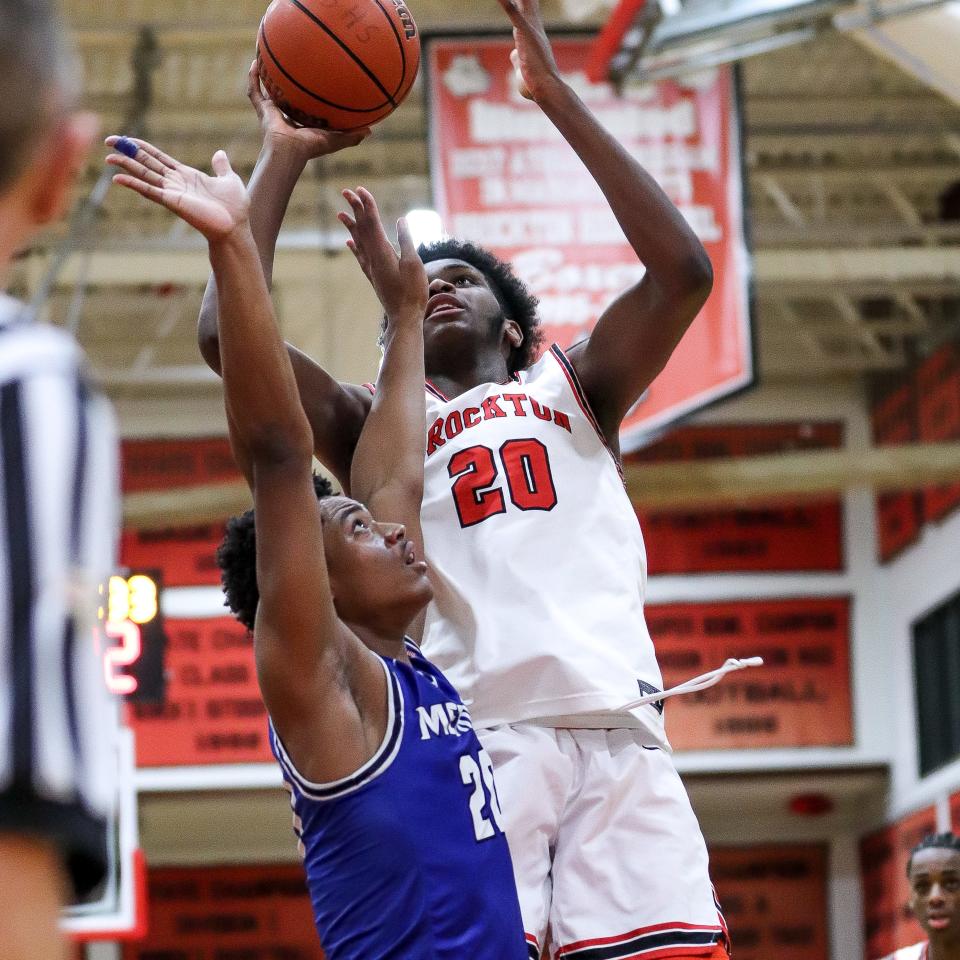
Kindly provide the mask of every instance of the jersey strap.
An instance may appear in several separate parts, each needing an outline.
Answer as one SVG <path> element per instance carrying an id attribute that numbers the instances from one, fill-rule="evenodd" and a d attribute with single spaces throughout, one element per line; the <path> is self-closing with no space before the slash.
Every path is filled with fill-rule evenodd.
<path id="1" fill-rule="evenodd" d="M 395 758 L 401 746 L 404 722 L 402 689 L 393 673 L 382 659 L 378 658 L 387 676 L 387 722 L 384 737 L 375 754 L 351 775 L 329 783 L 315 783 L 304 778 L 293 764 L 271 722 L 270 733 L 276 756 L 285 777 L 303 795 L 311 800 L 320 801 L 334 800 L 354 792 L 386 771 Z"/>
<path id="2" fill-rule="evenodd" d="M 425 379 L 425 390 L 434 397 L 442 402 L 449 402 L 449 398 L 444 395 L 429 379 Z"/>
<path id="3" fill-rule="evenodd" d="M 601 442 L 613 459 L 621 479 L 624 479 L 621 461 L 619 457 L 611 448 L 604 433 L 601 428 L 592 409 L 591 405 L 574 366 L 564 352 L 556 343 L 550 347 L 550 352 L 558 363 L 568 382 L 576 401 Z"/>

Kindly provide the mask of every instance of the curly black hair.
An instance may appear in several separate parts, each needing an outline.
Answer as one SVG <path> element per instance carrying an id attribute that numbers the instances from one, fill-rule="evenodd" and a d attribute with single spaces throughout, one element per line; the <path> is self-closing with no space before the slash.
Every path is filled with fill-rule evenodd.
<path id="1" fill-rule="evenodd" d="M 960 837 L 951 832 L 937 834 L 927 834 L 911 851 L 906 868 L 907 876 L 909 876 L 914 856 L 919 852 L 926 849 L 945 849 L 960 853 Z"/>
<path id="2" fill-rule="evenodd" d="M 458 259 L 470 264 L 486 277 L 505 315 L 517 323 L 523 334 L 523 341 L 520 346 L 513 349 L 508 359 L 508 373 L 513 374 L 528 367 L 536 360 L 543 337 L 537 314 L 538 300 L 515 274 L 510 266 L 485 249 L 469 242 L 456 239 L 446 239 L 426 245 L 421 244 L 418 248 L 420 259 L 424 264 L 443 259 Z"/>
<path id="3" fill-rule="evenodd" d="M 252 509 L 227 521 L 224 537 L 216 552 L 216 560 L 221 572 L 221 581 L 225 597 L 225 603 L 237 620 L 249 630 L 253 630 L 259 597 L 256 573 L 256 549 L 254 513 Z M 330 496 L 334 493 L 329 480 L 314 474 L 313 481 L 318 500 Z"/>

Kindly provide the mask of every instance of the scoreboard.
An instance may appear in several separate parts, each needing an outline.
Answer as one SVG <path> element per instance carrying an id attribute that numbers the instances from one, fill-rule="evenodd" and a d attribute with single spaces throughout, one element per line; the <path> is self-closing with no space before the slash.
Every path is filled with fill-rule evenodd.
<path id="1" fill-rule="evenodd" d="M 100 627 L 96 638 L 101 656 L 106 687 L 114 694 L 134 702 L 157 703 L 163 700 L 166 686 L 164 664 L 166 641 L 161 605 L 162 578 L 158 570 L 133 570 L 124 575 L 113 575 L 101 589 L 101 605 L 98 612 Z"/>

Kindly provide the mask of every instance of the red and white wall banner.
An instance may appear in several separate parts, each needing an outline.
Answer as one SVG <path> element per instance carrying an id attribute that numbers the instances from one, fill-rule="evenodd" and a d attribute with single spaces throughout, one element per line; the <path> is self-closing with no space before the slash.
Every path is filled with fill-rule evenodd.
<path id="1" fill-rule="evenodd" d="M 710 871 L 729 930 L 735 957 L 740 960 L 829 960 L 827 920 L 827 850 L 821 845 L 770 844 L 752 847 L 731 847 L 719 846 L 710 848 Z"/>
<path id="2" fill-rule="evenodd" d="M 924 939 L 923 931 L 910 912 L 908 905 L 910 890 L 906 870 L 911 850 L 927 834 L 936 833 L 936 816 L 934 808 L 930 807 L 918 811 L 865 837 L 860 844 L 861 878 L 862 876 L 866 948 L 864 960 L 874 960 Z"/>
<path id="3" fill-rule="evenodd" d="M 605 307 L 644 273 L 594 181 L 539 108 L 518 94 L 509 58 L 512 42 L 506 38 L 473 38 L 432 40 L 428 48 L 432 175 L 436 205 L 448 234 L 478 243 L 510 262 L 539 299 L 546 340 L 567 347 L 588 335 Z M 621 439 L 627 450 L 674 420 L 753 382 L 753 367 L 747 289 L 749 266 L 742 229 L 743 206 L 736 110 L 731 72 L 725 69 L 702 72 L 695 82 L 665 81 L 625 90 L 620 97 L 607 84 L 591 84 L 584 74 L 590 43 L 588 39 L 557 38 L 552 42 L 560 70 L 604 125 L 657 180 L 693 226 L 711 257 L 716 278 L 713 293 L 664 370 L 626 419 Z"/>
<path id="4" fill-rule="evenodd" d="M 256 866 L 150 868 L 148 875 L 148 934 L 142 941 L 122 945 L 122 960 L 274 960 L 323 960 L 301 864 Z M 291 830 L 291 850 L 295 842 Z"/>
<path id="5" fill-rule="evenodd" d="M 916 442 L 917 438 L 916 396 L 912 379 L 900 378 L 875 397 L 871 407 L 872 442 L 877 446 L 893 446 Z M 918 491 L 905 489 L 881 494 L 876 497 L 878 548 L 879 559 L 883 562 L 889 561 L 917 539 L 922 526 L 922 519 Z"/>
<path id="6" fill-rule="evenodd" d="M 677 750 L 732 749 L 768 747 L 850 746 L 853 742 L 849 651 L 850 601 L 847 597 L 804 597 L 800 598 L 647 605 L 647 620 L 667 687 L 721 666 L 727 658 L 764 657 L 764 665 L 730 675 L 712 688 L 665 701 L 666 730 L 672 744 Z"/>
<path id="7" fill-rule="evenodd" d="M 651 576 L 697 573 L 816 571 L 838 572 L 844 565 L 842 500 L 836 496 L 801 502 L 765 501 L 734 509 L 637 510 L 648 554 L 648 571 Z M 624 460 L 637 463 L 688 462 L 721 458 L 744 457 L 802 450 L 837 449 L 843 446 L 843 424 L 837 421 L 805 422 L 687 425 L 671 430 L 666 437 Z"/>
<path id="8" fill-rule="evenodd" d="M 232 455 L 229 440 L 224 437 L 207 437 L 203 438 L 147 440 L 124 440 L 121 450 L 123 492 L 138 492 L 219 482 L 240 481 L 242 477 Z"/>
<path id="9" fill-rule="evenodd" d="M 208 619 L 166 619 L 166 693 L 162 704 L 128 704 L 128 720 L 136 735 L 136 760 L 138 767 L 260 762 L 273 762 L 268 740 L 267 714 L 257 685 L 252 636 L 232 616 Z"/>
<path id="10" fill-rule="evenodd" d="M 219 522 L 150 529 L 125 529 L 121 535 L 120 560 L 124 566 L 132 568 L 147 568 L 162 571 L 165 586 L 170 587 L 220 584 L 220 572 L 216 562 L 216 551 L 224 536 L 225 522 Z"/>
<path id="11" fill-rule="evenodd" d="M 243 480 L 235 464 L 227 438 L 216 437 L 173 440 L 126 440 L 122 445 L 122 485 L 125 493 L 138 493 Z M 221 581 L 214 554 L 224 534 L 224 522 L 174 526 L 158 525 L 150 529 L 127 529 L 123 531 L 120 548 L 120 559 L 125 566 L 162 570 L 164 586 L 216 585 Z"/>
<path id="12" fill-rule="evenodd" d="M 944 345 L 921 363 L 916 370 L 916 386 L 918 402 L 919 440 L 926 442 L 960 440 L 960 343 L 952 342 Z M 960 483 L 925 488 L 923 495 L 924 519 L 929 522 L 939 521 L 960 505 Z"/>
<path id="13" fill-rule="evenodd" d="M 916 364 L 886 377 L 871 401 L 871 419 L 873 442 L 878 446 L 907 444 L 917 442 L 931 443 L 960 439 L 960 341 L 950 341 Z M 960 483 L 948 483 L 923 489 L 886 492 L 877 496 L 878 551 L 881 562 L 889 562 L 919 538 L 925 524 L 939 522 L 960 507 Z"/>

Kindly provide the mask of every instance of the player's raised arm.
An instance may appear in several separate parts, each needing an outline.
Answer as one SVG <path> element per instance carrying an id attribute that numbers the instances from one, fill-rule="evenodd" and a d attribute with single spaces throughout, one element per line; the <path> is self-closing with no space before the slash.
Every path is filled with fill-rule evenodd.
<path id="1" fill-rule="evenodd" d="M 111 137 L 107 141 L 119 150 L 107 162 L 124 170 L 114 181 L 171 210 L 206 237 L 221 299 L 220 352 L 231 443 L 253 493 L 259 598 L 254 636 L 259 681 L 272 721 L 293 756 L 305 758 L 303 773 L 327 779 L 353 771 L 369 756 L 357 707 L 344 676 L 366 670 L 383 691 L 384 677 L 374 658 L 339 620 L 333 604 L 324 551 L 323 523 L 312 480 L 312 433 L 300 402 L 292 366 L 278 328 L 248 220 L 249 203 L 246 191 L 222 150 L 213 157 L 213 178 L 177 162 L 148 143 Z"/>
<path id="2" fill-rule="evenodd" d="M 373 196 L 361 187 L 356 191 L 343 191 L 354 216 L 340 213 L 340 219 L 352 234 L 348 244 L 378 296 L 387 316 L 383 359 L 372 404 L 354 453 L 350 481 L 355 498 L 365 502 L 374 516 L 402 522 L 421 555 L 423 550 L 420 517 L 423 488 L 425 445 L 425 417 L 423 319 L 428 295 L 427 276 L 404 219 L 397 223 L 399 257 L 384 232 Z"/>
<path id="3" fill-rule="evenodd" d="M 360 143 L 370 133 L 368 128 L 348 132 L 328 131 L 291 125 L 262 91 L 255 60 L 248 74 L 247 93 L 258 116 L 263 134 L 263 146 L 248 187 L 250 228 L 258 250 L 267 286 L 271 286 L 276 244 L 291 195 L 308 161 Z M 313 432 L 316 455 L 337 477 L 346 492 L 349 488 L 349 469 L 350 459 L 370 403 L 369 393 L 360 386 L 340 383 L 309 357 L 291 344 L 287 345 L 302 403 Z M 217 373 L 221 372 L 219 333 L 220 302 L 215 277 L 210 275 L 198 318 L 198 342 L 203 359 Z"/>
<path id="4" fill-rule="evenodd" d="M 516 49 L 512 56 L 520 80 L 521 92 L 533 99 L 581 159 L 603 193 L 630 244 L 647 269 L 641 282 L 618 297 L 603 313 L 590 339 L 570 353 L 599 423 L 615 450 L 620 420 L 664 366 L 682 336 L 706 300 L 712 286 L 712 268 L 705 249 L 677 209 L 653 179 L 601 125 L 560 76 L 542 22 L 537 0 L 498 0 L 512 21 Z"/>

